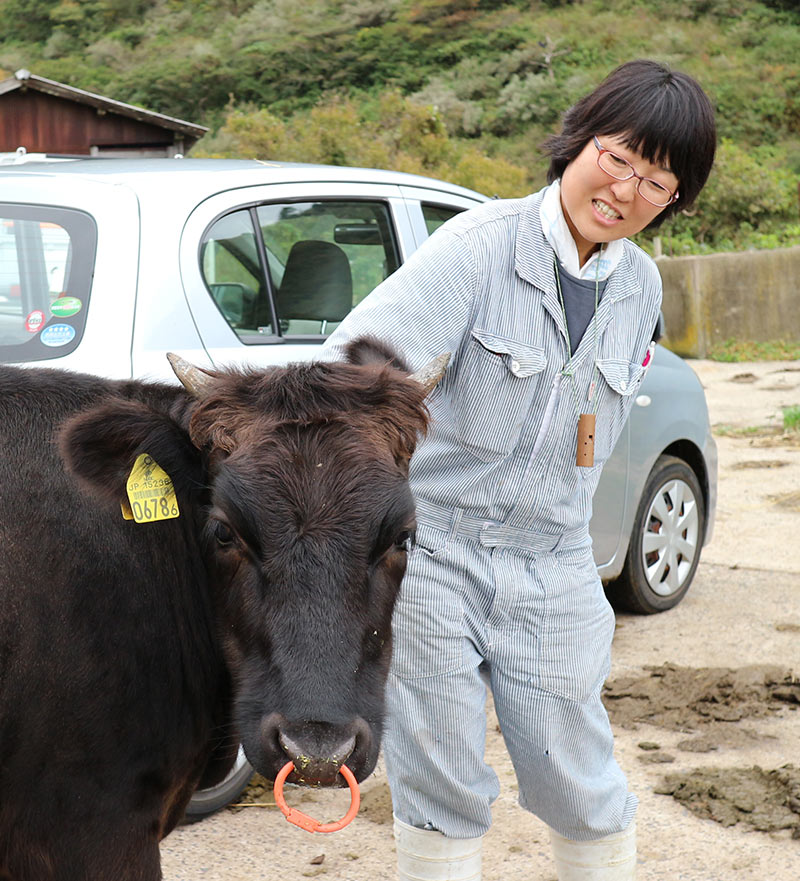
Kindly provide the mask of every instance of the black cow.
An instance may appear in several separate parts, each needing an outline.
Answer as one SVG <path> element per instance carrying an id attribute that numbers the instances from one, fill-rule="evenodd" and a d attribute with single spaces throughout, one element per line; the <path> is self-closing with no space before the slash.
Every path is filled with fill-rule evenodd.
<path id="1" fill-rule="evenodd" d="M 291 758 L 300 770 L 291 778 L 325 784 L 342 781 L 337 768 L 345 761 L 360 781 L 373 770 L 379 747 L 384 686 L 390 655 L 390 621 L 415 515 L 407 483 L 407 464 L 428 417 L 423 398 L 435 380 L 423 385 L 386 363 L 386 355 L 363 341 L 350 347 L 350 363 L 297 365 L 260 371 L 206 373 L 185 365 L 177 371 L 185 387 L 116 381 L 43 369 L 0 368 L 0 878 L 21 881 L 147 881 L 161 878 L 158 843 L 178 822 L 195 787 L 214 785 L 228 772 L 241 739 L 250 762 L 269 779 Z M 172 479 L 175 503 L 128 495 L 126 487 L 139 454 L 145 454 Z M 123 518 L 123 506 L 142 512 L 146 504 L 180 516 L 143 524 Z"/>

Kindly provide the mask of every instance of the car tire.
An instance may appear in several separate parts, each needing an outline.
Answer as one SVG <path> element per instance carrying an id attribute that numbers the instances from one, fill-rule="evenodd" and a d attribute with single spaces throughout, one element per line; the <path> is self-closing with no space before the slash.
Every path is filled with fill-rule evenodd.
<path id="1" fill-rule="evenodd" d="M 186 809 L 184 821 L 188 823 L 192 823 L 212 814 L 236 800 L 248 785 L 254 773 L 253 769 L 245 757 L 242 747 L 240 746 L 235 764 L 224 780 L 215 786 L 195 791 Z"/>
<path id="2" fill-rule="evenodd" d="M 662 455 L 657 460 L 646 482 L 636 514 L 625 564 L 619 578 L 609 586 L 608 597 L 615 607 L 642 614 L 659 613 L 675 607 L 687 593 L 696 572 L 705 533 L 706 520 L 704 496 L 697 475 L 686 462 L 673 456 Z"/>

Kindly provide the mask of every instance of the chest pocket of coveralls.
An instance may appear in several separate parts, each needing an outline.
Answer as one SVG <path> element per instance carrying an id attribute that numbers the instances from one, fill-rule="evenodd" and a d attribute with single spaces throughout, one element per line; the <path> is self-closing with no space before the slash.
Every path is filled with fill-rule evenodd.
<path id="1" fill-rule="evenodd" d="M 498 461 L 511 453 L 518 441 L 535 393 L 539 374 L 547 364 L 544 349 L 513 340 L 476 328 L 471 331 L 471 337 L 462 360 L 459 380 L 453 393 L 453 405 L 460 441 L 471 453 L 484 462 Z"/>
<path id="2" fill-rule="evenodd" d="M 598 421 L 595 440 L 595 460 L 599 465 L 604 463 L 610 455 L 614 445 L 624 426 L 633 396 L 637 394 L 647 369 L 640 364 L 623 359 L 611 358 L 598 358 L 596 362 L 601 380 L 598 385 L 600 397 L 598 404 Z M 593 469 L 577 469 L 581 472 L 591 472 Z"/>

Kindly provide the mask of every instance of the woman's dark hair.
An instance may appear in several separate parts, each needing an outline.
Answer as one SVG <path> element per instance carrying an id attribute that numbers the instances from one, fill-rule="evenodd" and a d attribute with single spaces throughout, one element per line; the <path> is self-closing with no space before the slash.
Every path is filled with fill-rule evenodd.
<path id="1" fill-rule="evenodd" d="M 624 135 L 627 147 L 638 152 L 649 162 L 668 165 L 678 179 L 679 198 L 658 215 L 649 226 L 655 227 L 672 214 L 692 204 L 706 182 L 713 163 L 716 145 L 716 130 L 711 102 L 696 80 L 686 74 L 672 71 L 662 64 L 648 60 L 634 60 L 618 67 L 593 91 L 581 99 L 564 114 L 561 132 L 551 136 L 542 145 L 551 158 L 547 182 L 560 178 L 569 163 L 576 158 L 593 136 Z"/>

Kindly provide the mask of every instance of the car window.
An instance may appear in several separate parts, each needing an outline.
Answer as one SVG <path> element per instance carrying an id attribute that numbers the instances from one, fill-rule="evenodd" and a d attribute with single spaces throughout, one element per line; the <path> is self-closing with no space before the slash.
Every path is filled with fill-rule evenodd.
<path id="1" fill-rule="evenodd" d="M 329 335 L 350 310 L 399 265 L 398 250 L 387 204 L 379 201 L 317 201 L 272 203 L 238 210 L 217 220 L 204 235 L 201 250 L 202 273 L 209 291 L 224 318 L 246 344 L 258 343 L 258 335 L 318 337 Z M 278 329 L 273 328 L 273 301 Z"/>
<path id="2" fill-rule="evenodd" d="M 329 335 L 356 304 L 399 266 L 398 255 L 388 209 L 383 202 L 355 201 L 316 201 L 261 205 L 257 210 L 282 335 Z"/>
<path id="3" fill-rule="evenodd" d="M 94 219 L 82 212 L 45 206 L 0 205 L 0 362 L 38 361 L 65 355 L 76 348 L 82 336 L 85 324 L 95 257 L 97 235 Z"/>
<path id="4" fill-rule="evenodd" d="M 249 337 L 255 334 L 274 334 L 271 304 L 260 255 L 252 214 L 248 208 L 225 216 L 216 222 L 204 237 L 201 249 L 201 259 L 203 276 L 213 299 L 225 319 L 239 336 Z"/>
<path id="5" fill-rule="evenodd" d="M 422 202 L 421 206 L 427 230 L 429 236 L 440 226 L 452 217 L 462 212 L 464 209 L 447 206 L 436 205 Z"/>

